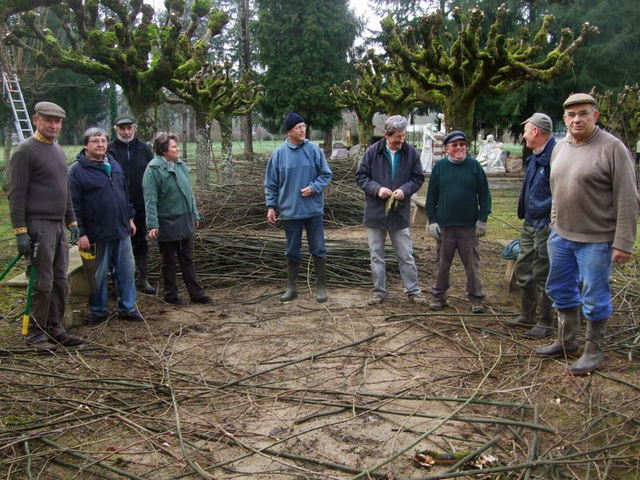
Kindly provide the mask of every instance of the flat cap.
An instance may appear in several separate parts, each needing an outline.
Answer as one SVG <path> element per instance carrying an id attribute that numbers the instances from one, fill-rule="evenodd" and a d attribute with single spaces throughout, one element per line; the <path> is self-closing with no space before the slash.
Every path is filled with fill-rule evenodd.
<path id="1" fill-rule="evenodd" d="M 126 113 L 125 114 L 121 114 L 117 116 L 114 122 L 115 125 L 131 124 L 136 123 L 134 116 L 130 114 Z"/>
<path id="2" fill-rule="evenodd" d="M 521 124 L 523 125 L 527 123 L 531 123 L 547 132 L 553 132 L 553 126 L 552 119 L 547 115 L 543 113 L 537 112 L 530 117 Z"/>
<path id="3" fill-rule="evenodd" d="M 462 139 L 466 142 L 466 136 L 464 132 L 459 130 L 454 130 L 449 133 L 444 137 L 443 141 L 443 145 L 447 146 L 446 145 L 451 142 Z"/>
<path id="4" fill-rule="evenodd" d="M 591 104 L 595 106 L 596 102 L 594 98 L 590 95 L 585 93 L 574 93 L 567 98 L 563 104 L 563 108 L 573 105 L 580 104 Z"/>
<path id="5" fill-rule="evenodd" d="M 61 118 L 62 119 L 66 118 L 66 114 L 65 110 L 58 105 L 54 103 L 46 101 L 42 101 L 35 104 L 35 113 L 39 115 L 43 115 Z"/>

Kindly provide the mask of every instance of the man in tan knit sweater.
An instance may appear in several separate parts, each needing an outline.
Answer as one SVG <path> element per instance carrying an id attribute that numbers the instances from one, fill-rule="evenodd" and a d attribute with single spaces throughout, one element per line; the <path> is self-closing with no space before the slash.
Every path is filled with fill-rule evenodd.
<path id="1" fill-rule="evenodd" d="M 634 164 L 630 152 L 620 140 L 596 126 L 598 114 L 595 98 L 587 94 L 578 93 L 569 96 L 563 105 L 568 136 L 557 144 L 552 155 L 550 180 L 553 200 L 551 215 L 551 231 L 548 242 L 550 269 L 545 290 L 559 313 L 557 342 L 535 350 L 540 355 L 565 355 L 579 350 L 576 334 L 580 321 L 580 306 L 586 321 L 585 347 L 582 356 L 568 368 L 573 375 L 584 375 L 596 369 L 603 361 L 602 347 L 608 319 L 613 310 L 609 282 L 612 263 L 622 264 L 630 259 L 635 239 L 637 218 L 640 202 L 636 186 Z"/>

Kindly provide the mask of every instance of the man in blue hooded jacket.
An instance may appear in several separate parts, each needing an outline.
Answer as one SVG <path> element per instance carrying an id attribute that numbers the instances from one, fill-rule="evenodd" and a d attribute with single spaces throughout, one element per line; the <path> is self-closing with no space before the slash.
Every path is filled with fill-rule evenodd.
<path id="1" fill-rule="evenodd" d="M 71 194 L 80 232 L 78 243 L 79 249 L 88 250 L 95 244 L 96 261 L 95 288 L 89 298 L 90 313 L 85 322 L 90 325 L 101 323 L 108 318 L 107 278 L 111 268 L 118 292 L 118 311 L 122 319 L 132 321 L 144 321 L 136 307 L 136 293 L 134 279 L 134 259 L 130 235 L 135 235 L 136 227 L 133 220 L 135 213 L 129 199 L 127 183 L 123 170 L 117 161 L 107 154 L 108 140 L 106 132 L 99 127 L 90 127 L 84 134 L 84 148 L 70 169 Z"/>
<path id="2" fill-rule="evenodd" d="M 552 199 L 549 180 L 551 167 L 550 160 L 556 142 L 552 134 L 553 127 L 551 118 L 546 114 L 537 112 L 523 122 L 524 128 L 523 138 L 527 146 L 533 150 L 533 154 L 529 156 L 518 205 L 518 218 L 525 220 L 521 231 L 520 250 L 516 266 L 516 282 L 521 291 L 521 303 L 520 316 L 513 322 L 507 322 L 508 326 L 527 328 L 526 337 L 540 339 L 550 335 L 553 321 L 551 302 L 545 292 L 545 285 L 549 270 L 549 258 L 547 250 L 547 241 L 550 230 L 549 225 Z M 539 314 L 536 320 L 536 308 Z"/>
<path id="3" fill-rule="evenodd" d="M 287 302 L 297 297 L 297 282 L 301 257 L 301 240 L 303 227 L 306 232 L 310 252 L 314 260 L 316 276 L 317 302 L 323 302 L 327 300 L 325 281 L 326 253 L 323 224 L 324 202 L 323 192 L 331 181 L 332 173 L 322 151 L 306 138 L 306 124 L 304 118 L 295 112 L 291 112 L 285 117 L 284 128 L 287 135 L 285 142 L 274 151 L 267 165 L 264 183 L 268 223 L 275 225 L 279 214 L 283 221 L 287 244 L 287 248 L 285 254 L 288 260 L 288 286 L 280 301 Z"/>

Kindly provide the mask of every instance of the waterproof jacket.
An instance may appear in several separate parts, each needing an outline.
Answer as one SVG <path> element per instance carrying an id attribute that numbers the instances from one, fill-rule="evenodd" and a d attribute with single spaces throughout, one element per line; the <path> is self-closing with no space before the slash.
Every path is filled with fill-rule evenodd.
<path id="1" fill-rule="evenodd" d="M 265 198 L 267 208 L 275 208 L 283 219 L 288 220 L 302 219 L 322 215 L 324 211 L 324 191 L 331 181 L 332 173 L 323 153 L 316 144 L 306 139 L 301 145 L 295 145 L 286 141 L 273 152 L 266 168 L 264 184 Z M 313 194 L 304 198 L 299 191 L 307 186 L 313 190 Z"/>
<path id="2" fill-rule="evenodd" d="M 118 162 L 121 166 L 123 170 L 128 183 L 129 197 L 132 204 L 136 212 L 136 217 L 140 217 L 144 218 L 144 199 L 142 183 L 144 173 L 147 166 L 153 157 L 153 153 L 148 145 L 135 137 L 131 142 L 126 143 L 116 139 L 110 143 L 108 151 Z"/>
<path id="3" fill-rule="evenodd" d="M 200 218 L 190 181 L 188 167 L 182 160 L 178 159 L 175 164 L 168 161 L 162 156 L 156 155 L 148 165 L 143 178 L 143 184 L 146 214 L 146 222 L 147 230 L 159 229 L 158 241 L 163 242 L 183 240 L 193 237 L 195 224 Z"/>
<path id="4" fill-rule="evenodd" d="M 407 228 L 410 224 L 410 197 L 419 190 L 424 181 L 424 176 L 419 154 L 413 146 L 405 142 L 400 149 L 395 178 L 392 178 L 392 168 L 386 150 L 386 139 L 382 138 L 367 149 L 359 165 L 355 178 L 356 182 L 365 193 L 365 202 L 363 223 L 369 227 L 383 229 L 392 231 Z M 404 192 L 404 198 L 398 207 L 392 209 L 385 216 L 385 209 L 386 199 L 382 199 L 377 195 L 380 187 L 387 187 L 393 191 L 399 188 Z"/>
<path id="5" fill-rule="evenodd" d="M 551 167 L 550 162 L 552 153 L 556 142 L 555 138 L 551 137 L 541 152 L 530 155 L 527 160 L 527 166 L 518 204 L 518 217 L 525 220 L 525 223 L 533 227 L 537 231 L 541 230 L 550 223 L 550 217 L 552 202 L 550 183 L 550 175 Z"/>
<path id="6" fill-rule="evenodd" d="M 130 221 L 134 216 L 135 212 L 129 200 L 127 184 L 122 168 L 112 156 L 107 155 L 106 159 L 111 166 L 111 175 L 107 176 L 104 170 L 86 156 L 83 150 L 77 157 L 75 162 L 71 165 L 69 173 L 71 193 L 73 205 L 81 235 L 86 235 L 91 243 L 103 242 L 122 238 L 130 234 Z"/>

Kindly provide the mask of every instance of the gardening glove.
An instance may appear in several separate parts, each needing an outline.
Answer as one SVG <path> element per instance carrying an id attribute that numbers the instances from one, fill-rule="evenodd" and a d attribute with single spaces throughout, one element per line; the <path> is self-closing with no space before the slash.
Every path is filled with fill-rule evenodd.
<path id="1" fill-rule="evenodd" d="M 475 229 L 476 231 L 476 237 L 481 237 L 485 236 L 486 232 L 486 222 L 478 221 L 477 220 Z"/>
<path id="2" fill-rule="evenodd" d="M 75 245 L 77 242 L 80 236 L 80 231 L 77 225 L 70 225 L 68 228 L 70 232 L 69 241 L 70 244 Z"/>
<path id="3" fill-rule="evenodd" d="M 441 228 L 440 230 L 439 224 L 434 222 L 435 223 L 430 223 L 428 226 L 429 235 L 437 240 L 440 240 L 441 232 Z"/>
<path id="4" fill-rule="evenodd" d="M 19 255 L 29 256 L 31 252 L 31 239 L 28 233 L 22 233 L 17 235 L 16 234 L 17 248 Z"/>

